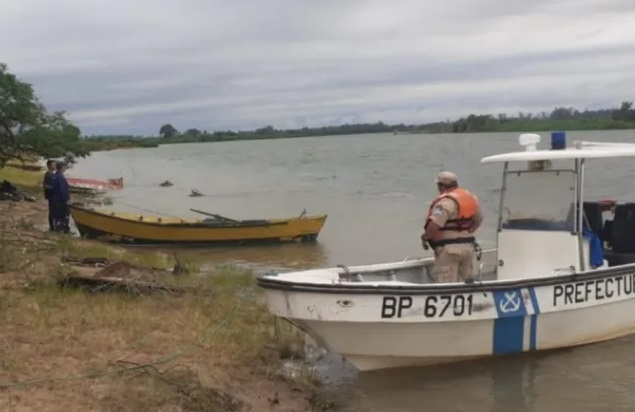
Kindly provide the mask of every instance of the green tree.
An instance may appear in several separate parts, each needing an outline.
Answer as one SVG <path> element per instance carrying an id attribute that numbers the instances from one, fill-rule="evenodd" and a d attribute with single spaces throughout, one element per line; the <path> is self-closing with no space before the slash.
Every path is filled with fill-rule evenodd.
<path id="1" fill-rule="evenodd" d="M 620 106 L 619 109 L 615 110 L 613 114 L 613 119 L 621 121 L 630 121 L 635 119 L 635 112 L 632 108 L 634 102 L 627 101 L 623 101 Z"/>
<path id="2" fill-rule="evenodd" d="M 179 133 L 177 129 L 175 127 L 168 123 L 161 126 L 159 131 L 159 135 L 163 138 L 169 138 L 176 137 Z"/>
<path id="3" fill-rule="evenodd" d="M 31 84 L 22 81 L 9 71 L 6 64 L 0 62 L 0 166 L 4 166 L 10 159 L 23 160 L 30 156 L 39 156 L 47 158 L 64 157 L 72 163 L 76 157 L 84 157 L 89 154 L 84 145 L 79 128 L 73 125 L 66 117 L 66 113 L 62 111 L 48 113 L 45 107 L 38 99 Z"/>
<path id="4" fill-rule="evenodd" d="M 189 128 L 191 129 L 187 129 L 184 133 L 184 135 L 196 138 L 196 137 L 200 137 L 202 134 L 203 133 L 199 130 L 195 128 Z"/>

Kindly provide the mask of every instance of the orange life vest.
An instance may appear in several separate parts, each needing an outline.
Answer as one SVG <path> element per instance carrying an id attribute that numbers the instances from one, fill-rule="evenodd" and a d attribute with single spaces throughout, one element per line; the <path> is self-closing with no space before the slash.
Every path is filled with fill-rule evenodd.
<path id="1" fill-rule="evenodd" d="M 435 205 L 444 198 L 450 198 L 457 204 L 457 218 L 447 220 L 445 225 L 440 230 L 444 230 L 463 231 L 469 229 L 472 225 L 479 208 L 479 201 L 472 193 L 462 188 L 458 187 L 443 193 L 433 200 L 428 211 L 425 227 L 427 227 Z"/>

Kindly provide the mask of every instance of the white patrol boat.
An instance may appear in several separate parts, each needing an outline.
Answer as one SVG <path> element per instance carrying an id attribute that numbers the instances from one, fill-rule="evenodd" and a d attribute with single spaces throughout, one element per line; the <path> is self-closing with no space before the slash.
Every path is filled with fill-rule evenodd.
<path id="1" fill-rule="evenodd" d="M 584 172 L 587 159 L 635 156 L 635 144 L 587 142 L 574 142 L 573 147 L 566 147 L 565 132 L 553 132 L 551 149 L 539 150 L 540 135 L 523 133 L 518 140 L 527 150 L 484 157 L 480 163 L 503 163 L 496 249 L 484 251 L 477 265 L 476 281 L 468 283 L 433 283 L 429 274 L 434 258 L 408 259 L 399 262 L 350 267 L 346 266 L 258 276 L 258 283 L 265 291 L 269 311 L 289 321 L 307 333 L 328 350 L 341 355 L 362 371 L 395 367 L 416 366 L 482 357 L 568 347 L 613 339 L 635 333 L 635 262 L 635 222 L 635 204 L 584 201 Z M 603 217 L 606 211 L 614 213 L 612 221 Z"/>

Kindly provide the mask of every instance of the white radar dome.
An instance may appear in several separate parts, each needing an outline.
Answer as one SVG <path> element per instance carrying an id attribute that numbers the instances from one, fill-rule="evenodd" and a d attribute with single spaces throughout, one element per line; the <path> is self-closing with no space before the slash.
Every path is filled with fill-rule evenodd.
<path id="1" fill-rule="evenodd" d="M 519 144 L 525 147 L 527 151 L 537 150 L 537 145 L 541 140 L 541 136 L 537 134 L 531 133 L 524 133 L 519 136 Z"/>

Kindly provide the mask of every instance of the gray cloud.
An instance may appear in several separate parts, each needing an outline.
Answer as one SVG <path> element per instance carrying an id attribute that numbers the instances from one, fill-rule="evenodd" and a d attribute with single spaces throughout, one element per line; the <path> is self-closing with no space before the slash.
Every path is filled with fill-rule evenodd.
<path id="1" fill-rule="evenodd" d="M 172 122 L 177 128 L 246 129 L 272 124 L 277 127 L 297 127 L 356 121 L 423 122 L 456 117 L 473 112 L 545 111 L 557 105 L 588 107 L 615 105 L 626 99 L 635 73 L 635 3 L 623 0 L 538 0 L 531 2 L 516 0 L 456 0 L 444 2 L 358 0 L 282 1 L 138 0 L 134 2 L 95 0 L 89 2 L 35 0 L 0 4 L 0 12 L 6 21 L 29 23 L 0 26 L 3 59 L 21 78 L 32 83 L 49 109 L 66 109 L 85 133 L 156 133 L 161 123 Z"/>

